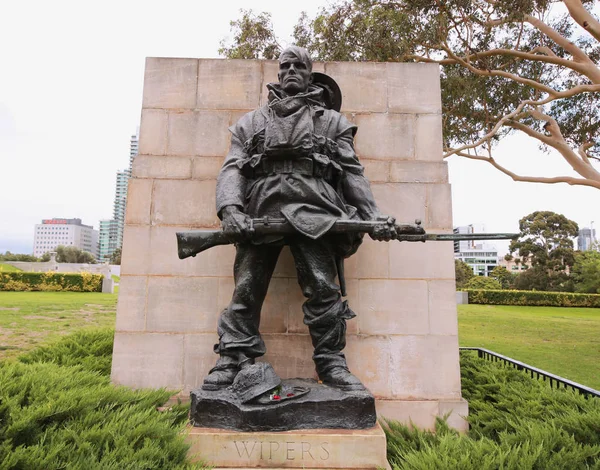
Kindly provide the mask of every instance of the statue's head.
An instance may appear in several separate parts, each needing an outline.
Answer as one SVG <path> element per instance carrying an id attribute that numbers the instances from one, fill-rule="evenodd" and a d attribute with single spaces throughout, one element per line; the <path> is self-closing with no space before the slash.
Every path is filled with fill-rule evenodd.
<path id="1" fill-rule="evenodd" d="M 279 58 L 279 71 L 278 76 L 280 85 L 283 91 L 290 95 L 294 95 L 306 91 L 313 78 L 312 71 L 312 62 L 306 49 L 296 46 L 290 46 L 283 51 Z"/>

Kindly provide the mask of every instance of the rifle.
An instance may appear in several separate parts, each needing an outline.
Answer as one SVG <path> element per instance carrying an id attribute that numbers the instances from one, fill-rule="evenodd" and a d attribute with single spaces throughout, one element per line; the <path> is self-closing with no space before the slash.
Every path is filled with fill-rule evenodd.
<path id="1" fill-rule="evenodd" d="M 372 233 L 384 223 L 394 227 L 396 233 L 393 240 L 415 242 L 471 240 L 488 240 L 515 239 L 520 234 L 510 233 L 489 233 L 455 234 L 426 233 L 422 226 L 420 220 L 416 220 L 414 224 L 396 224 L 394 219 L 390 217 L 372 221 L 352 220 L 337 220 L 327 233 L 339 234 L 344 233 Z M 181 260 L 193 256 L 215 246 L 233 244 L 246 240 L 243 236 L 227 233 L 221 229 L 211 230 L 196 230 L 176 233 L 178 246 L 178 255 Z M 250 220 L 248 232 L 250 240 L 253 236 L 269 235 L 288 235 L 298 233 L 291 224 L 284 218 L 263 217 Z"/>

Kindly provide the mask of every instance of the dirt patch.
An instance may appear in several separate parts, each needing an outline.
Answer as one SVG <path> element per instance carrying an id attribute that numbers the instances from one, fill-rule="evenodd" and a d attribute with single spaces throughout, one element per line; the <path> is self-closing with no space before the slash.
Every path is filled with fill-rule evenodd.
<path id="1" fill-rule="evenodd" d="M 0 307 L 0 311 L 18 311 L 21 309 L 18 307 Z"/>
<path id="2" fill-rule="evenodd" d="M 104 308 L 107 306 L 100 304 L 83 304 L 87 307 Z"/>

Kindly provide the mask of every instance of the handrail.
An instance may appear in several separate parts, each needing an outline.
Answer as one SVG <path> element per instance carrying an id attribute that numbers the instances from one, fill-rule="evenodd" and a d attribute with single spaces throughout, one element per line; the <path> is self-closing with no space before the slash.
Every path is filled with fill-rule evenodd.
<path id="1" fill-rule="evenodd" d="M 478 357 L 495 362 L 501 361 L 511 365 L 519 370 L 524 370 L 530 373 L 532 379 L 535 373 L 538 380 L 541 376 L 545 382 L 548 378 L 551 389 L 556 382 L 556 388 L 560 388 L 561 384 L 565 388 L 570 387 L 587 397 L 589 396 L 600 397 L 600 391 L 591 388 L 535 367 L 508 357 L 489 350 L 484 348 L 474 347 L 460 347 L 460 351 L 470 350 L 477 351 Z"/>

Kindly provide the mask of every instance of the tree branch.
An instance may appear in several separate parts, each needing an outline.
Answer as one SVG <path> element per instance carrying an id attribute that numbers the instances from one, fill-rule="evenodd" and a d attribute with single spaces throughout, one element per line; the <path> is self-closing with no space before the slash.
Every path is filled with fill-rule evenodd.
<path id="1" fill-rule="evenodd" d="M 587 150 L 593 146 L 594 145 L 592 142 L 588 142 L 581 145 L 578 149 L 578 151 L 582 159 L 586 162 L 591 165 L 591 162 L 589 161 L 589 157 L 587 154 Z"/>
<path id="2" fill-rule="evenodd" d="M 566 51 L 571 54 L 576 62 L 580 62 L 588 64 L 591 63 L 593 64 L 585 52 L 579 48 L 576 44 L 562 36 L 561 34 L 541 20 L 531 15 L 525 15 L 525 21 L 529 23 Z"/>
<path id="3" fill-rule="evenodd" d="M 476 75 L 485 76 L 500 76 L 529 86 L 554 96 L 558 93 L 555 89 L 542 84 L 534 80 L 529 79 L 507 72 L 499 70 L 482 70 L 472 65 L 468 62 L 459 57 L 446 45 L 442 45 L 443 48 L 449 56 L 468 69 Z M 476 57 L 480 55 L 475 54 Z M 544 55 L 539 57 L 545 57 Z"/>
<path id="4" fill-rule="evenodd" d="M 580 0 L 563 0 L 563 2 L 567 8 L 571 17 L 587 31 L 591 35 L 597 40 L 600 41 L 600 22 L 593 17 L 583 6 Z"/>
<path id="5" fill-rule="evenodd" d="M 535 177 L 518 175 L 497 163 L 495 159 L 467 153 L 463 152 L 456 153 L 456 155 L 470 159 L 484 161 L 489 163 L 497 169 L 511 178 L 515 181 L 520 182 L 533 182 L 550 184 L 559 183 L 566 183 L 570 185 L 575 185 L 588 186 L 600 189 L 600 181 L 597 181 L 585 178 L 578 178 L 566 176 L 552 177 Z"/>
<path id="6" fill-rule="evenodd" d="M 551 133 L 549 137 L 517 121 L 510 120 L 505 123 L 509 126 L 515 128 L 557 150 L 575 171 L 580 175 L 587 179 L 595 181 L 600 185 L 600 172 L 593 167 L 590 163 L 583 160 L 580 157 L 568 144 L 564 139 L 561 134 L 557 135 L 552 134 L 558 128 L 558 124 L 550 117 L 538 111 L 534 111 L 530 114 L 536 118 L 549 122 L 549 126 L 545 128 Z"/>
<path id="7" fill-rule="evenodd" d="M 491 130 L 481 138 L 472 144 L 468 144 L 452 150 L 445 154 L 444 159 L 456 153 L 469 149 L 473 149 L 490 140 L 504 124 L 511 120 L 515 121 L 530 114 L 530 111 L 522 112 L 526 105 L 536 108 L 548 103 L 557 99 L 570 97 L 583 92 L 600 92 L 600 85 L 580 85 L 567 90 L 556 93 L 556 96 L 550 96 L 542 100 L 535 101 L 531 100 L 526 100 L 521 102 L 514 111 L 501 118 Z M 542 140 L 548 137 L 543 134 L 530 130 L 538 135 L 531 136 Z M 553 146 L 551 142 L 544 142 L 545 144 Z"/>

